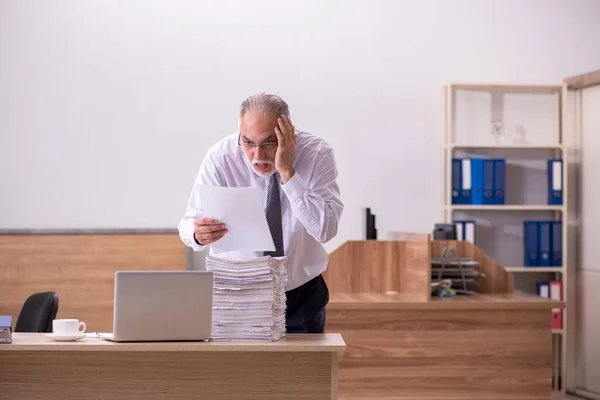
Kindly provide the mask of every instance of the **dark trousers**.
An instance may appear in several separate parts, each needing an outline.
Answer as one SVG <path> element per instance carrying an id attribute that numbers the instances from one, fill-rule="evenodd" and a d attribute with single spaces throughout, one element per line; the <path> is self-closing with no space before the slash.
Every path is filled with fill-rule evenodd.
<path id="1" fill-rule="evenodd" d="M 325 308 L 329 300 L 329 291 L 321 274 L 315 278 L 297 288 L 286 292 L 287 301 L 286 318 L 286 329 L 287 333 L 323 333 L 325 328 L 326 312 Z"/>

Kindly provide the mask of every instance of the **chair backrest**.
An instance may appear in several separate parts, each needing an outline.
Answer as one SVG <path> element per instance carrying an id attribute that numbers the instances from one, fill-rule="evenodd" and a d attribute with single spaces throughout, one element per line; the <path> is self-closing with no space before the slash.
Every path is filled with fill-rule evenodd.
<path id="1" fill-rule="evenodd" d="M 24 303 L 17 320 L 14 331 L 17 332 L 52 332 L 52 323 L 56 316 L 58 309 L 58 294 L 55 292 L 40 292 L 29 296 Z"/>

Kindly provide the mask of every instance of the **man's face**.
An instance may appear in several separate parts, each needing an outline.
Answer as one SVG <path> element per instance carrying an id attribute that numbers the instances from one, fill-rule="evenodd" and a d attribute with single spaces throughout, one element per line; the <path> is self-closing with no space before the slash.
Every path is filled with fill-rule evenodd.
<path id="1" fill-rule="evenodd" d="M 268 177 L 276 172 L 275 165 L 275 158 L 278 142 L 276 134 L 274 129 L 277 125 L 277 116 L 272 116 L 268 117 L 250 112 L 246 112 L 240 123 L 240 143 L 245 154 L 249 161 L 252 165 L 253 169 L 259 176 Z"/>

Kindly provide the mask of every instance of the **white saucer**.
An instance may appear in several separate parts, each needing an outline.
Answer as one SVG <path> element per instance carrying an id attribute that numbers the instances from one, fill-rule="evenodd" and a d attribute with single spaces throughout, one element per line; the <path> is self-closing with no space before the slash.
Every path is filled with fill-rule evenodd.
<path id="1" fill-rule="evenodd" d="M 84 338 L 87 336 L 86 333 L 82 333 L 74 335 L 58 335 L 51 333 L 47 333 L 46 336 L 51 339 L 57 341 L 76 341 Z"/>

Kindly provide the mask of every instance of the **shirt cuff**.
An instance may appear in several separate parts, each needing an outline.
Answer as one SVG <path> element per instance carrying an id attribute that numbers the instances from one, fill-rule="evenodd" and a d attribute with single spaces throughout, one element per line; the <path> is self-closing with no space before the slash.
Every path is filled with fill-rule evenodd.
<path id="1" fill-rule="evenodd" d="M 308 185 L 305 180 L 301 177 L 297 171 L 296 171 L 290 180 L 286 183 L 281 185 L 284 192 L 288 198 L 291 202 L 295 202 L 301 199 L 308 190 Z"/>
<path id="2" fill-rule="evenodd" d="M 206 245 L 200 245 L 195 239 L 194 233 L 192 232 L 190 237 L 190 234 L 184 234 L 183 231 L 180 235 L 180 236 L 182 240 L 185 245 L 191 248 L 195 251 L 201 251 L 207 247 Z"/>
<path id="3" fill-rule="evenodd" d="M 185 244 L 191 248 L 195 251 L 201 251 L 207 247 L 204 245 L 199 245 L 193 237 L 191 240 L 187 240 Z"/>

